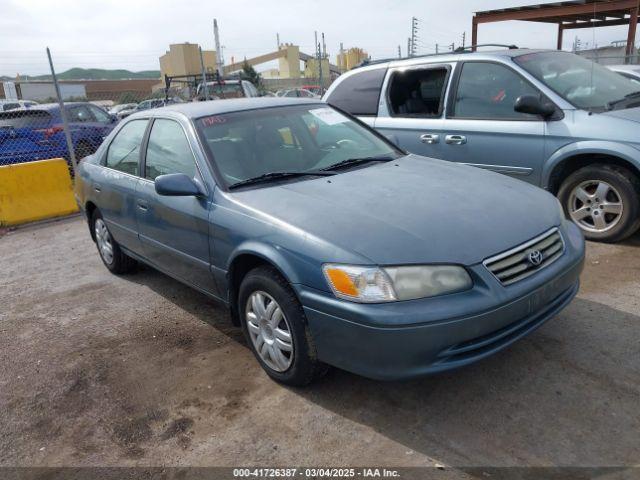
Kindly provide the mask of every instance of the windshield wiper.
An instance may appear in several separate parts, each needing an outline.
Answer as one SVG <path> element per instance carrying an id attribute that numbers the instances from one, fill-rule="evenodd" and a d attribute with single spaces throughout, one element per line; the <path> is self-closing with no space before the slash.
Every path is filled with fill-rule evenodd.
<path id="1" fill-rule="evenodd" d="M 336 174 L 333 172 L 317 170 L 309 170 L 311 171 L 289 172 L 284 171 L 280 172 L 270 172 L 254 177 L 249 178 L 232 184 L 227 188 L 232 189 L 247 185 L 258 183 L 270 180 L 305 176 L 330 176 Z"/>
<path id="2" fill-rule="evenodd" d="M 369 157 L 353 158 L 343 160 L 332 165 L 319 169 L 319 171 L 333 171 L 336 169 L 347 167 L 370 162 L 385 162 L 395 160 L 395 157 L 387 156 L 373 156 Z"/>
<path id="3" fill-rule="evenodd" d="M 640 97 L 640 90 L 639 90 L 626 95 L 623 98 L 612 101 L 607 103 L 606 105 L 606 109 L 609 110 L 613 110 L 615 106 L 633 99 L 638 98 Z"/>

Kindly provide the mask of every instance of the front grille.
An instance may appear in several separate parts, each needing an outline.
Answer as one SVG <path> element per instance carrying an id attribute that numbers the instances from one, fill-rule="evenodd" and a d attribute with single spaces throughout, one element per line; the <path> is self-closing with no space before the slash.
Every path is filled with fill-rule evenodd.
<path id="1" fill-rule="evenodd" d="M 517 247 L 485 260 L 484 264 L 503 285 L 509 285 L 528 277 L 557 260 L 564 253 L 564 242 L 557 228 L 553 228 L 547 232 Z"/>

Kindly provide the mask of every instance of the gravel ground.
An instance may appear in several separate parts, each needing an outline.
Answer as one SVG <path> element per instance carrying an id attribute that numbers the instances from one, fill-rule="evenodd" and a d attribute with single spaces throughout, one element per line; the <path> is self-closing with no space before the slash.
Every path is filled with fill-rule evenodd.
<path id="1" fill-rule="evenodd" d="M 357 466 L 419 466 L 439 464 L 450 466 L 627 466 L 640 464 L 640 237 L 620 245 L 590 244 L 580 294 L 564 312 L 527 338 L 498 355 L 463 370 L 411 382 L 383 384 L 333 369 L 325 379 L 307 389 L 285 388 L 268 379 L 253 358 L 238 329 L 232 326 L 225 310 L 198 293 L 147 267 L 124 277 L 113 276 L 103 267 L 83 221 L 79 217 L 0 233 L 0 466 L 264 465 Z"/>

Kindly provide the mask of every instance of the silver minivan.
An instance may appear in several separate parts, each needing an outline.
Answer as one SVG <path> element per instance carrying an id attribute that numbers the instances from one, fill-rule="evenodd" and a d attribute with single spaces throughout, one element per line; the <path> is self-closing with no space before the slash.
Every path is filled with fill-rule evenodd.
<path id="1" fill-rule="evenodd" d="M 582 230 L 588 239 L 615 242 L 635 233 L 640 224 L 640 85 L 588 60 L 568 52 L 509 48 L 490 52 L 469 52 L 381 61 L 357 68 L 339 77 L 322 98 L 330 104 L 357 117 L 382 133 L 403 149 L 420 155 L 462 163 L 513 176 L 546 189 L 558 196 L 567 214 Z"/>

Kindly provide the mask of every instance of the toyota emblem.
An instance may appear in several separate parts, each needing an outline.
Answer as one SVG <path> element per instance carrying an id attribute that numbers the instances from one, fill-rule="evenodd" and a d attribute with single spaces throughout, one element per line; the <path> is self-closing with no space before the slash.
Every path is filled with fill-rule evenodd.
<path id="1" fill-rule="evenodd" d="M 533 250 L 528 253 L 528 260 L 531 265 L 535 266 L 539 266 L 542 262 L 544 258 L 542 253 L 538 250 Z"/>

